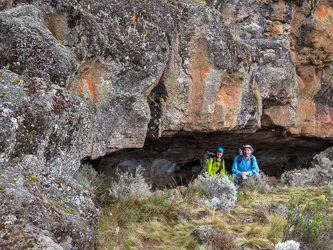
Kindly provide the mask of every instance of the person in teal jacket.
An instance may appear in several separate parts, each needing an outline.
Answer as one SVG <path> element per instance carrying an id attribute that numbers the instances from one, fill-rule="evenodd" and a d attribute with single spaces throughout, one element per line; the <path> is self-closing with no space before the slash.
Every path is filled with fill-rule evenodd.
<path id="1" fill-rule="evenodd" d="M 223 148 L 219 147 L 216 152 L 216 153 L 215 157 L 210 157 L 206 160 L 208 160 L 207 167 L 207 171 L 213 176 L 215 173 L 220 172 L 220 174 L 225 174 L 225 163 L 223 159 L 222 160 L 223 152 Z"/>
<path id="2" fill-rule="evenodd" d="M 248 145 L 244 145 L 242 149 L 243 154 L 235 157 L 232 169 L 234 180 L 234 184 L 236 185 L 240 185 L 243 181 L 247 181 L 249 176 L 250 177 L 255 176 L 255 177 L 260 178 L 259 172 L 259 168 L 257 162 L 256 157 L 252 155 L 253 151 L 253 150 L 252 146 Z"/>

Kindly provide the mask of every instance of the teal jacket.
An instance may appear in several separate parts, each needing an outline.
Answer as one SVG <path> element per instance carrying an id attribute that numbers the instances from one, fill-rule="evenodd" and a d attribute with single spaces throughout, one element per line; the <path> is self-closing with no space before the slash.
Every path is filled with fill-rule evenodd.
<path id="1" fill-rule="evenodd" d="M 256 173 L 259 173 L 259 168 L 257 162 L 256 157 L 252 155 L 253 159 L 253 163 L 251 164 L 251 161 L 250 156 L 246 161 L 245 158 L 241 155 L 234 157 L 234 161 L 232 169 L 233 174 L 236 174 L 237 176 L 241 176 L 241 172 L 247 172 L 251 173 L 248 175 L 251 176 Z M 238 163 L 238 157 L 242 157 L 242 158 L 239 164 Z M 252 165 L 252 167 L 250 166 Z"/>

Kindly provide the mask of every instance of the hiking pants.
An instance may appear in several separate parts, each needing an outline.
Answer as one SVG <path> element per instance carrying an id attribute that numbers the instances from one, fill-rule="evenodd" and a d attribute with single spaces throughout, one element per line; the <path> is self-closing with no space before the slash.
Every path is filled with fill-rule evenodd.
<path id="1" fill-rule="evenodd" d="M 242 177 L 235 174 L 231 175 L 234 177 L 234 185 L 241 185 L 243 181 Z M 258 179 L 260 179 L 260 174 L 256 173 L 251 176 L 248 176 L 248 178 L 252 178 L 254 177 Z"/>

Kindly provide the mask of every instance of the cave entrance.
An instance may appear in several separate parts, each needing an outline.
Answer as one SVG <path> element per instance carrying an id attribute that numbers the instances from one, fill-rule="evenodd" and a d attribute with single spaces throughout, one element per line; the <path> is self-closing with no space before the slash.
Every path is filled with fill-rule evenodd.
<path id="1" fill-rule="evenodd" d="M 333 141 L 313 138 L 299 137 L 288 135 L 283 131 L 278 131 L 270 129 L 264 129 L 253 133 L 218 132 L 210 133 L 195 133 L 185 132 L 177 133 L 169 137 L 164 137 L 156 139 L 152 138 L 147 139 L 143 148 L 137 149 L 126 149 L 118 151 L 92 161 L 94 168 L 108 176 L 114 176 L 117 168 L 121 170 L 133 170 L 139 166 L 144 167 L 146 180 L 156 188 L 172 187 L 180 185 L 186 185 L 195 178 L 200 170 L 198 166 L 200 158 L 205 151 L 215 151 L 220 146 L 224 148 L 224 157 L 228 173 L 231 173 L 232 163 L 239 147 L 245 144 L 249 144 L 253 146 L 255 155 L 257 159 L 259 167 L 266 175 L 278 177 L 285 171 L 301 168 L 308 168 L 314 155 L 328 148 L 333 146 Z"/>

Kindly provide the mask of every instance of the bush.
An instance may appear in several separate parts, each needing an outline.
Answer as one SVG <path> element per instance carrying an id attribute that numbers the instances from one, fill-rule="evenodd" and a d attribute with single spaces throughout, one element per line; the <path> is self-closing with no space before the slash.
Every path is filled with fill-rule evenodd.
<path id="1" fill-rule="evenodd" d="M 203 195 L 202 201 L 208 206 L 221 211 L 230 212 L 230 209 L 234 208 L 237 197 L 236 196 L 236 189 L 233 183 L 229 179 L 227 175 L 223 175 L 217 174 L 212 176 L 207 172 L 202 173 L 204 174 L 199 175 L 197 179 L 193 183 L 190 188 L 196 189 L 201 191 Z"/>
<path id="2" fill-rule="evenodd" d="M 98 172 L 93 168 L 91 164 L 87 163 L 83 163 L 80 167 L 77 172 L 75 172 L 73 176 L 79 183 L 84 189 L 92 193 L 96 188 L 100 182 L 101 178 L 98 174 Z"/>
<path id="3" fill-rule="evenodd" d="M 250 177 L 247 181 L 243 182 L 243 188 L 245 189 L 252 190 L 256 190 L 261 193 L 264 194 L 265 194 L 269 193 L 272 188 L 273 187 L 267 184 L 267 183 L 269 180 L 268 176 L 266 175 L 262 172 L 260 172 L 260 178 L 258 178 L 255 176 Z"/>
<path id="4" fill-rule="evenodd" d="M 329 205 L 328 201 L 324 195 L 322 195 L 317 199 L 307 199 L 306 194 L 298 197 L 292 195 L 290 200 L 288 204 L 288 213 L 287 222 L 284 228 L 284 240 L 298 239 L 311 247 L 327 249 L 331 247 L 325 239 L 331 236 L 333 227 L 331 215 L 328 214 L 328 209 Z"/>
<path id="5" fill-rule="evenodd" d="M 275 245 L 275 250 L 298 250 L 300 247 L 300 243 L 297 242 L 292 240 L 289 240 L 281 243 L 279 243 Z"/>
<path id="6" fill-rule="evenodd" d="M 150 197 L 152 194 L 151 189 L 151 185 L 146 182 L 143 176 L 144 169 L 140 166 L 136 170 L 134 174 L 127 172 L 121 172 L 117 171 L 116 174 L 118 178 L 118 182 L 111 183 L 111 188 L 109 189 L 109 193 L 116 201 L 124 200 L 135 197 L 141 199 Z"/>

